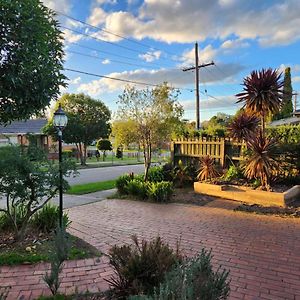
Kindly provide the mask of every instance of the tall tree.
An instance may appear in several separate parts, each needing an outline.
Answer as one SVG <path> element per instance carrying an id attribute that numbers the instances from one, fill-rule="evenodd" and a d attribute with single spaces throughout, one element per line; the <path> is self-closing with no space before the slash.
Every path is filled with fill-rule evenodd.
<path id="1" fill-rule="evenodd" d="M 282 106 L 279 112 L 273 116 L 273 119 L 276 120 L 284 118 L 287 118 L 291 116 L 293 112 L 293 107 L 292 96 L 293 90 L 291 80 L 291 69 L 292 68 L 288 67 L 285 69 L 284 78 L 283 95 Z"/>
<path id="2" fill-rule="evenodd" d="M 64 94 L 55 105 L 54 112 L 60 104 L 68 117 L 68 124 L 63 132 L 63 140 L 67 143 L 71 143 L 75 144 L 80 155 L 81 164 L 86 165 L 87 146 L 99 138 L 107 138 L 110 132 L 110 125 L 109 123 L 111 115 L 110 111 L 102 101 L 96 100 L 84 94 Z M 53 124 L 52 117 L 44 129 L 44 132 L 51 135 L 55 139 L 57 138 L 57 134 Z"/>
<path id="3" fill-rule="evenodd" d="M 110 140 L 106 139 L 101 139 L 97 141 L 96 146 L 96 147 L 98 151 L 102 151 L 103 153 L 103 161 L 105 161 L 106 153 L 106 151 L 111 151 L 113 149 Z"/>
<path id="4" fill-rule="evenodd" d="M 283 85 L 283 81 L 281 79 L 282 74 L 277 72 L 277 70 L 273 70 L 270 68 L 268 69 L 263 69 L 259 71 L 252 71 L 250 75 L 244 79 L 243 86 L 244 84 L 243 92 L 236 95 L 238 99 L 237 103 L 244 103 L 243 107 L 247 113 L 254 114 L 260 117 L 261 121 L 261 129 L 264 136 L 265 131 L 265 126 L 266 118 L 271 114 L 277 113 L 280 109 L 282 101 L 283 93 L 282 89 Z"/>
<path id="5" fill-rule="evenodd" d="M 176 126 L 180 123 L 183 112 L 182 106 L 178 102 L 178 92 L 167 85 L 167 82 L 161 85 L 152 89 L 137 90 L 136 88 L 128 86 L 124 90 L 123 94 L 119 96 L 119 107 L 117 115 L 119 120 L 130 122 L 136 126 L 132 126 L 133 134 L 127 136 L 134 137 L 136 143 L 140 145 L 143 150 L 145 170 L 145 180 L 147 180 L 149 168 L 151 164 L 153 148 L 161 142 L 169 139 Z"/>
<path id="6" fill-rule="evenodd" d="M 17 119 L 24 119 L 28 118 L 32 115 L 38 113 L 48 105 L 51 99 L 56 99 L 59 93 L 60 86 L 64 86 L 65 77 L 61 72 L 63 69 L 63 41 L 61 32 L 58 27 L 54 12 L 44 6 L 40 0 L 0 0 L 0 92 L 0 123 L 5 124 Z"/>

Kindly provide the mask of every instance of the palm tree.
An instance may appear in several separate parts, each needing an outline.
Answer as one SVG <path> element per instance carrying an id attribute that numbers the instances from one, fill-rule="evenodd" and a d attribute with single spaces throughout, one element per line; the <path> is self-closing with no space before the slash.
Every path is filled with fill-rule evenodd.
<path id="1" fill-rule="evenodd" d="M 218 172 L 213 158 L 212 158 L 208 155 L 201 158 L 200 159 L 200 167 L 199 167 L 197 179 L 200 181 L 204 181 L 215 178 L 220 176 L 219 172 Z"/>
<path id="2" fill-rule="evenodd" d="M 256 133 L 258 128 L 259 120 L 255 115 L 250 115 L 246 112 L 242 112 L 234 118 L 230 124 L 229 123 L 228 130 L 229 132 L 231 137 L 237 140 L 245 140 L 245 141 L 249 140 L 252 136 L 252 135 Z"/>
<path id="3" fill-rule="evenodd" d="M 259 71 L 252 71 L 249 77 L 244 78 L 243 85 L 244 87 L 242 92 L 236 95 L 238 99 L 237 103 L 244 103 L 243 107 L 247 112 L 251 114 L 255 114 L 260 117 L 261 121 L 261 129 L 264 136 L 265 129 L 265 119 L 270 113 L 273 114 L 278 112 L 281 106 L 283 95 L 282 87 L 283 87 L 282 73 L 278 73 L 278 71 L 270 68 L 268 69 L 263 69 Z"/>

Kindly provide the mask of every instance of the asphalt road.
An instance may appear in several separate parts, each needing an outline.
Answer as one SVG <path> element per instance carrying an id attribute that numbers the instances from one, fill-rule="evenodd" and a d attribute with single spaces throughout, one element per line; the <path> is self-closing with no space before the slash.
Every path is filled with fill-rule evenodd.
<path id="1" fill-rule="evenodd" d="M 129 173 L 132 172 L 136 174 L 143 173 L 144 169 L 144 165 L 142 164 L 138 164 L 140 165 L 127 165 L 123 166 L 103 167 L 99 168 L 83 169 L 79 170 L 79 176 L 78 176 L 74 178 L 67 178 L 68 181 L 70 185 L 82 184 L 87 183 L 103 181 L 110 180 L 114 179 L 125 173 Z"/>

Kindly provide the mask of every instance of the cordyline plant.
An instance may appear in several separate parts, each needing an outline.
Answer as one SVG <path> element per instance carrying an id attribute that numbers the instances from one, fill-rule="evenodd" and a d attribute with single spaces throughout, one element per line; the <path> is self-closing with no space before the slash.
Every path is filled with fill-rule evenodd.
<path id="1" fill-rule="evenodd" d="M 276 145 L 276 141 L 271 138 L 265 137 L 261 131 L 258 135 L 252 137 L 247 143 L 248 152 L 246 156 L 246 159 L 243 163 L 243 167 L 245 176 L 250 179 L 260 179 L 262 189 L 270 190 L 270 184 L 271 178 L 280 172 L 280 166 L 276 158 L 276 151 L 275 153 Z"/>
<path id="2" fill-rule="evenodd" d="M 248 113 L 256 115 L 260 117 L 261 121 L 261 129 L 264 135 L 265 131 L 265 125 L 266 117 L 270 114 L 276 113 L 280 110 L 282 102 L 283 94 L 283 87 L 282 74 L 276 70 L 270 69 L 263 69 L 259 71 L 252 71 L 250 75 L 244 79 L 243 86 L 244 91 L 236 95 L 238 99 L 237 103 L 244 103 L 243 107 Z"/>
<path id="3" fill-rule="evenodd" d="M 201 158 L 200 159 L 200 167 L 199 167 L 197 179 L 200 181 L 205 181 L 210 179 L 215 178 L 219 176 L 219 172 L 218 172 L 215 164 L 214 159 L 207 155 Z"/>
<path id="4" fill-rule="evenodd" d="M 0 149 L 0 196 L 6 200 L 6 208 L 0 208 L 0 211 L 6 214 L 10 220 L 15 233 L 15 239 L 19 241 L 23 239 L 27 229 L 29 221 L 35 213 L 45 206 L 58 192 L 59 180 L 59 168 L 58 164 L 48 160 L 45 152 L 33 145 L 28 148 L 11 145 Z M 62 165 L 63 176 L 70 176 L 75 167 L 71 162 L 64 161 Z M 63 186 L 65 190 L 68 186 L 67 181 L 63 179 Z"/>
<path id="5" fill-rule="evenodd" d="M 256 133 L 258 128 L 259 120 L 255 115 L 251 115 L 244 112 L 234 118 L 232 122 L 229 124 L 228 129 L 229 132 L 231 137 L 237 140 L 243 140 L 247 141 L 249 139 Z"/>

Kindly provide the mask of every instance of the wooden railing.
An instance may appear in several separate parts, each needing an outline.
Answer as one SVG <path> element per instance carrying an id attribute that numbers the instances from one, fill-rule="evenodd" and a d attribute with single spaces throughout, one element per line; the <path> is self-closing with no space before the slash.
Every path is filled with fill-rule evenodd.
<path id="1" fill-rule="evenodd" d="M 187 163 L 195 158 L 199 158 L 208 155 L 213 158 L 223 167 L 227 165 L 229 161 L 239 161 L 243 159 L 243 151 L 246 146 L 244 142 L 237 142 L 230 139 L 220 138 L 204 138 L 186 139 L 182 138 L 177 140 L 172 141 L 171 146 L 171 154 L 172 160 L 176 165 L 179 160 L 181 160 L 185 163 Z"/>

